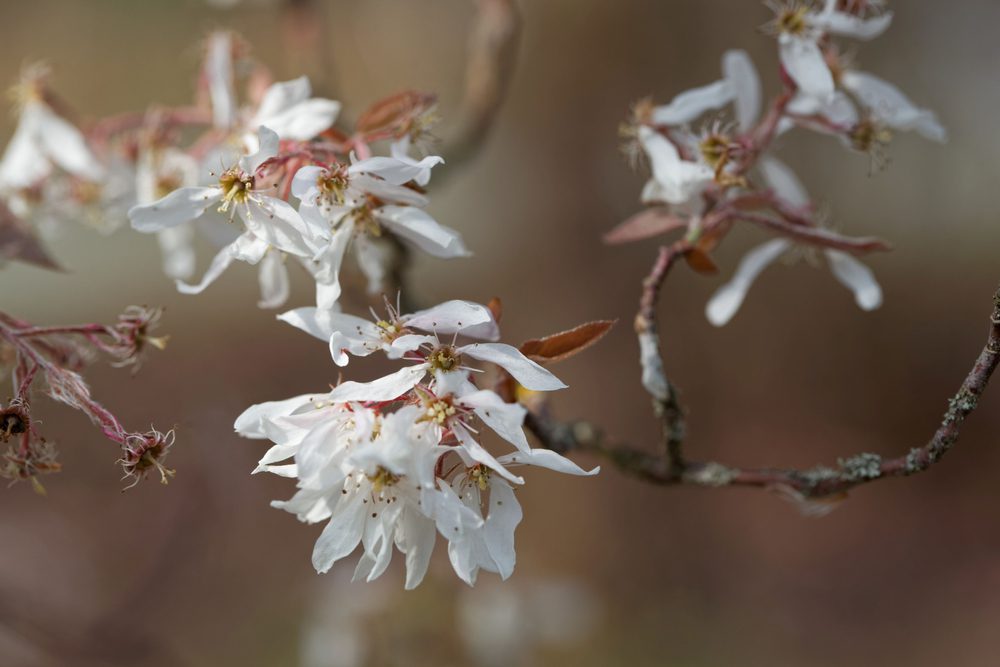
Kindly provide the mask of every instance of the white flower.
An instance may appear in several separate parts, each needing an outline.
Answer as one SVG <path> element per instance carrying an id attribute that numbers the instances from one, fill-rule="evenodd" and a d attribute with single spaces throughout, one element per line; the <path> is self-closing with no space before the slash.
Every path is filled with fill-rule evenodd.
<path id="1" fill-rule="evenodd" d="M 30 70 L 17 90 L 22 99 L 18 125 L 0 160 L 0 190 L 20 190 L 36 185 L 50 174 L 54 165 L 85 181 L 100 181 L 105 175 L 103 167 L 90 150 L 83 135 L 76 127 L 53 111 L 44 100 L 42 91 L 44 72 Z"/>
<path id="2" fill-rule="evenodd" d="M 251 129 L 261 126 L 268 127 L 282 139 L 305 141 L 312 139 L 333 125 L 340 111 L 340 103 L 332 100 L 311 97 L 311 87 L 307 77 L 303 76 L 293 80 L 272 84 L 265 93 L 250 122 Z"/>
<path id="3" fill-rule="evenodd" d="M 730 281 L 718 289 L 706 306 L 706 316 L 713 325 L 720 326 L 725 324 L 736 314 L 750 287 L 762 271 L 792 247 L 793 243 L 786 239 L 774 239 L 758 246 L 747 253 L 740 262 Z M 882 291 L 871 270 L 852 256 L 844 252 L 827 248 L 822 251 L 835 278 L 853 292 L 857 306 L 867 311 L 877 309 L 882 304 Z M 792 207 L 801 209 L 809 206 L 810 200 L 804 188 L 795 175 L 789 168 L 774 158 L 766 157 L 759 162 L 762 175 L 774 193 Z"/>
<path id="4" fill-rule="evenodd" d="M 774 8 L 777 15 L 772 25 L 778 34 L 779 56 L 784 69 L 804 94 L 824 102 L 829 102 L 835 91 L 834 77 L 825 59 L 820 40 L 827 34 L 839 35 L 864 40 L 870 40 L 882 34 L 891 25 L 892 13 L 888 12 L 866 19 L 836 10 L 837 0 L 826 0 L 823 9 L 817 10 L 797 0 Z"/>
<path id="5" fill-rule="evenodd" d="M 354 238 L 359 263 L 369 278 L 370 291 L 380 289 L 386 263 L 390 258 L 375 254 L 376 248 L 370 241 L 370 237 L 378 238 L 385 229 L 433 256 L 443 258 L 469 256 L 459 233 L 438 223 L 422 209 L 429 202 L 425 196 L 403 185 L 411 180 L 426 182 L 431 167 L 441 159 L 430 156 L 419 163 L 379 157 L 329 169 L 318 166 L 303 167 L 296 172 L 292 182 L 292 193 L 301 200 L 299 211 L 303 218 L 316 226 L 334 230 L 329 244 L 316 258 L 319 264 L 316 274 L 318 306 L 330 309 L 340 296 L 339 273 L 347 247 Z"/>
<path id="6" fill-rule="evenodd" d="M 259 132 L 261 149 L 256 153 L 241 158 L 237 165 L 223 171 L 217 185 L 212 187 L 189 186 L 180 188 L 150 204 L 134 206 L 128 213 L 133 228 L 141 232 L 152 233 L 175 227 L 199 218 L 207 209 L 217 204 L 220 212 L 228 214 L 230 220 L 238 213 L 246 231 L 217 254 L 199 284 L 194 285 L 178 282 L 178 289 L 184 293 L 199 293 L 218 278 L 235 259 L 255 265 L 265 259 L 261 269 L 262 307 L 279 306 L 287 292 L 287 277 L 280 252 L 310 259 L 322 246 L 323 240 L 329 236 L 328 230 L 305 221 L 287 202 L 264 193 L 270 187 L 260 182 L 259 167 L 278 153 L 279 137 L 266 127 L 260 127 Z"/>
<path id="7" fill-rule="evenodd" d="M 676 205 L 691 204 L 713 181 L 715 177 L 714 171 L 705 163 L 686 160 L 682 159 L 677 149 L 671 141 L 658 132 L 646 126 L 641 126 L 638 135 L 640 144 L 649 158 L 652 176 L 645 186 L 642 193 L 642 202 L 647 203 L 663 202 Z"/>
<path id="8" fill-rule="evenodd" d="M 303 307 L 278 315 L 279 319 L 329 343 L 334 362 L 339 366 L 348 365 L 349 355 L 366 356 L 380 349 L 391 358 L 401 358 L 406 351 L 392 346 L 395 340 L 416 330 L 446 335 L 461 334 L 468 337 L 494 341 L 499 338 L 499 329 L 491 311 L 486 306 L 466 301 L 454 300 L 411 314 L 398 314 L 398 308 L 386 303 L 388 311 L 386 318 L 378 318 L 373 312 L 374 321 L 339 312 L 323 312 L 323 308 Z"/>
<path id="9" fill-rule="evenodd" d="M 449 540 L 448 552 L 453 568 L 458 576 L 469 585 L 474 585 L 480 569 L 498 574 L 505 580 L 512 574 L 515 564 L 514 531 L 524 515 L 513 489 L 507 481 L 492 474 L 481 466 L 471 466 L 465 473 L 456 477 L 448 487 L 441 482 L 441 490 L 446 493 L 451 492 L 471 511 L 482 517 L 482 526 Z M 587 476 L 598 474 L 600 467 L 586 471 L 562 456 L 549 450 L 535 449 L 498 457 L 500 465 L 533 465 L 568 474 Z"/>

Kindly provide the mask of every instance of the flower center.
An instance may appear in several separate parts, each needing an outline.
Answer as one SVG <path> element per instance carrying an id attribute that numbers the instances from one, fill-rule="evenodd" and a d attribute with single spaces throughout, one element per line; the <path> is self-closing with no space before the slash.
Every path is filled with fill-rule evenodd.
<path id="1" fill-rule="evenodd" d="M 730 152 L 730 143 L 728 138 L 723 135 L 713 133 L 704 138 L 698 146 L 702 156 L 708 165 L 717 170 L 728 161 Z"/>
<path id="2" fill-rule="evenodd" d="M 338 205 L 343 205 L 345 200 L 345 195 L 348 183 L 346 173 L 342 170 L 338 170 L 334 172 L 323 171 L 317 179 L 316 184 L 323 196 Z"/>
<path id="3" fill-rule="evenodd" d="M 792 35 L 802 35 L 808 31 L 808 25 L 806 18 L 808 11 L 808 7 L 803 5 L 789 7 L 782 9 L 777 18 L 777 26 L 780 32 Z"/>
<path id="4" fill-rule="evenodd" d="M 227 212 L 232 204 L 241 204 L 246 202 L 253 188 L 254 180 L 252 176 L 248 175 L 236 167 L 233 167 L 222 173 L 219 179 L 219 186 L 223 192 L 223 202 L 219 209 L 220 212 Z"/>
<path id="5" fill-rule="evenodd" d="M 857 150 L 864 152 L 871 152 L 879 150 L 883 148 L 891 142 L 892 136 L 892 131 L 869 118 L 862 120 L 852 127 L 849 133 L 849 137 L 853 147 Z"/>
<path id="6" fill-rule="evenodd" d="M 440 346 L 431 351 L 427 359 L 432 369 L 439 370 L 447 372 L 457 368 L 461 362 L 461 357 L 453 346 Z"/>
<path id="7" fill-rule="evenodd" d="M 456 407 L 449 401 L 440 399 L 428 403 L 425 414 L 427 420 L 432 421 L 440 425 L 444 425 L 447 420 L 456 415 L 458 411 Z"/>
<path id="8" fill-rule="evenodd" d="M 401 477 L 393 473 L 381 466 L 378 466 L 374 475 L 368 475 L 367 478 L 371 483 L 376 494 L 380 493 L 386 488 L 394 485 L 399 481 Z"/>
<path id="9" fill-rule="evenodd" d="M 491 470 L 482 464 L 477 464 L 470 469 L 468 474 L 471 481 L 477 485 L 480 491 L 484 491 L 488 488 L 491 474 Z"/>

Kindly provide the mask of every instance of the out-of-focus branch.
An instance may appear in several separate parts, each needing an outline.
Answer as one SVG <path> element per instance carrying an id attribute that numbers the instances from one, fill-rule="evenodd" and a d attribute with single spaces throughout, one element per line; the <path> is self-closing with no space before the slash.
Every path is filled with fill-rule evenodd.
<path id="1" fill-rule="evenodd" d="M 656 484 L 691 484 L 703 486 L 744 486 L 769 488 L 803 500 L 830 498 L 857 486 L 880 479 L 912 475 L 928 469 L 954 446 L 966 417 L 974 411 L 1000 359 L 1000 289 L 994 296 L 987 341 L 967 376 L 949 402 L 941 423 L 927 443 L 895 458 L 885 458 L 873 453 L 861 453 L 839 461 L 836 468 L 822 466 L 804 470 L 764 468 L 741 469 L 715 462 L 684 461 L 678 446 L 674 452 L 669 447 L 671 434 L 665 429 L 666 455 L 611 444 L 596 427 L 584 421 L 560 423 L 542 414 L 530 414 L 525 423 L 545 446 L 557 451 L 591 451 L 609 459 L 624 472 Z M 657 266 L 665 263 L 667 270 L 681 251 L 668 248 L 661 251 Z M 644 290 L 642 316 L 648 294 L 659 288 L 649 282 Z M 673 437 L 679 440 L 684 435 L 675 431 Z M 666 274 L 655 270 L 651 276 Z"/>
<path id="2" fill-rule="evenodd" d="M 477 13 L 470 28 L 463 98 L 456 130 L 446 139 L 442 154 L 448 159 L 445 168 L 450 169 L 474 156 L 481 149 L 507 93 L 515 70 L 522 26 L 522 19 L 515 0 L 477 0 Z"/>

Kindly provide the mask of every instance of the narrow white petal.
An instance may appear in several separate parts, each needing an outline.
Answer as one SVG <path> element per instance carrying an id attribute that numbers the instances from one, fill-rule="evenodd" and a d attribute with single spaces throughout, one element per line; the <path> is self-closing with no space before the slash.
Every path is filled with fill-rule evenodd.
<path id="1" fill-rule="evenodd" d="M 168 277 L 176 279 L 188 279 L 193 275 L 196 264 L 196 258 L 193 244 L 194 230 L 192 225 L 182 225 L 161 230 L 157 234 L 157 239 L 161 250 L 163 269 Z"/>
<path id="2" fill-rule="evenodd" d="M 322 396 L 322 394 L 304 394 L 287 399 L 257 404 L 246 409 L 235 421 L 234 428 L 239 435 L 249 438 L 260 439 L 267 437 L 263 429 L 263 421 L 277 417 L 291 414 L 300 408 L 311 403 L 311 401 Z"/>
<path id="3" fill-rule="evenodd" d="M 315 544 L 312 557 L 312 563 L 317 572 L 324 573 L 338 560 L 350 554 L 360 542 L 365 523 L 366 509 L 362 504 L 363 494 L 355 492 L 339 503 L 336 510 Z"/>
<path id="4" fill-rule="evenodd" d="M 523 424 L 527 411 L 524 407 L 516 403 L 506 403 L 495 392 L 488 390 L 482 390 L 462 396 L 457 402 L 461 405 L 473 409 L 478 417 L 500 436 L 523 452 L 529 451 L 530 447 L 523 430 Z"/>
<path id="5" fill-rule="evenodd" d="M 70 173 L 87 180 L 94 181 L 101 179 L 104 175 L 104 169 L 90 150 L 81 131 L 43 104 L 37 103 L 38 118 L 37 137 L 49 158 L 60 167 Z"/>
<path id="6" fill-rule="evenodd" d="M 403 323 L 408 327 L 443 334 L 465 333 L 468 328 L 478 325 L 496 325 L 492 312 L 485 306 L 472 302 L 460 300 L 451 300 L 432 307 L 403 317 Z"/>
<path id="7" fill-rule="evenodd" d="M 727 80 L 721 80 L 705 86 L 692 89 L 679 94 L 667 105 L 660 106 L 653 108 L 651 118 L 654 124 L 671 126 L 684 124 L 693 121 L 706 111 L 722 107 L 733 99 L 735 92 L 731 82 Z"/>
<path id="8" fill-rule="evenodd" d="M 246 228 L 258 238 L 285 252 L 310 259 L 317 251 L 316 242 L 303 234 L 306 224 L 296 210 L 285 201 L 272 197 L 260 196 L 247 200 L 238 210 Z"/>
<path id="9" fill-rule="evenodd" d="M 522 519 L 523 512 L 512 488 L 499 479 L 490 484 L 489 511 L 483 530 L 483 536 L 486 548 L 500 577 L 505 580 L 513 573 L 516 561 L 514 538 L 515 529 Z"/>
<path id="10" fill-rule="evenodd" d="M 756 69 L 748 54 L 742 50 L 730 50 L 723 55 L 722 69 L 725 80 L 729 82 L 734 94 L 733 100 L 738 127 L 741 132 L 747 132 L 758 119 L 761 109 L 762 89 L 760 80 Z"/>
<path id="11" fill-rule="evenodd" d="M 523 464 L 546 468 L 560 473 L 582 476 L 590 476 L 598 474 L 600 470 L 599 466 L 587 471 L 569 459 L 553 451 L 546 449 L 536 448 L 523 452 L 513 453 L 499 457 L 499 461 L 505 465 L 516 464 Z"/>
<path id="12" fill-rule="evenodd" d="M 564 384 L 550 372 L 526 357 L 518 350 L 512 346 L 500 343 L 475 343 L 458 348 L 459 353 L 477 359 L 495 364 L 505 369 L 520 384 L 529 390 L 542 391 L 549 391 L 567 388 Z"/>
<path id="13" fill-rule="evenodd" d="M 254 125 L 266 124 L 265 120 L 282 112 L 308 99 L 312 93 L 310 83 L 306 75 L 296 79 L 272 84 L 265 92 L 253 121 Z"/>
<path id="14" fill-rule="evenodd" d="M 240 159 L 239 166 L 246 174 L 253 175 L 262 164 L 278 154 L 280 142 L 279 136 L 272 130 L 262 125 L 257 128 L 257 135 L 259 146 L 255 152 Z"/>
<path id="15" fill-rule="evenodd" d="M 219 187 L 183 187 L 150 204 L 134 206 L 127 213 L 133 229 L 146 233 L 156 232 L 188 222 L 201 216 L 207 208 L 221 201 L 223 194 Z"/>
<path id="16" fill-rule="evenodd" d="M 905 131 L 914 130 L 928 139 L 941 142 L 946 141 L 947 133 L 938 121 L 933 112 L 916 107 L 896 86 L 869 73 L 852 71 L 843 74 L 843 85 L 858 96 L 864 105 L 868 107 L 877 118 L 892 128 Z"/>
<path id="17" fill-rule="evenodd" d="M 24 110 L 19 123 L 0 161 L 0 184 L 14 189 L 24 188 L 35 185 L 51 172 L 51 164 L 36 142 L 35 122 L 27 116 L 32 107 L 28 106 Z"/>
<path id="18" fill-rule="evenodd" d="M 422 209 L 414 207 L 384 206 L 375 211 L 376 219 L 397 235 L 411 242 L 422 250 L 435 257 L 444 258 L 462 257 L 470 255 L 457 231 L 441 225 Z"/>
<path id="19" fill-rule="evenodd" d="M 877 37 L 884 33 L 890 25 L 893 17 L 892 11 L 866 19 L 836 11 L 825 11 L 810 22 L 816 27 L 834 34 L 864 40 L 869 40 Z"/>
<path id="20" fill-rule="evenodd" d="M 868 311 L 876 309 L 882 304 L 883 297 L 881 288 L 874 276 L 871 269 L 847 253 L 828 249 L 824 251 L 828 259 L 832 273 L 838 281 L 853 292 L 857 305 L 862 309 Z"/>
<path id="21" fill-rule="evenodd" d="M 834 80 L 820 48 L 814 40 L 807 38 L 801 38 L 784 33 L 779 36 L 779 54 L 781 62 L 788 74 L 803 93 L 825 102 L 833 96 L 835 88 Z"/>
<path id="22" fill-rule="evenodd" d="M 796 175 L 787 165 L 775 158 L 766 155 L 760 159 L 758 164 L 767 186 L 779 197 L 792 206 L 798 208 L 807 207 L 810 203 L 810 197 Z"/>
<path id="23" fill-rule="evenodd" d="M 199 283 L 193 285 L 179 280 L 176 281 L 176 286 L 179 292 L 186 294 L 199 294 L 220 277 L 223 272 L 228 268 L 235 259 L 232 251 L 233 245 L 224 248 L 217 253 Z"/>
<path id="24" fill-rule="evenodd" d="M 751 285 L 763 269 L 777 259 L 791 246 L 791 242 L 784 239 L 774 239 L 754 248 L 745 255 L 738 266 L 731 280 L 720 288 L 709 301 L 706 308 L 706 316 L 713 325 L 722 326 L 730 320 L 740 307 Z"/>
<path id="25" fill-rule="evenodd" d="M 327 396 L 328 400 L 337 402 L 356 401 L 360 402 L 371 401 L 386 401 L 395 399 L 412 389 L 423 377 L 427 370 L 427 364 L 419 364 L 414 366 L 406 367 L 396 372 L 368 383 L 361 383 L 353 381 L 344 382 L 332 390 Z"/>
<path id="26" fill-rule="evenodd" d="M 314 98 L 302 102 L 277 114 L 261 119 L 259 123 L 274 131 L 280 138 L 297 141 L 306 141 L 315 137 L 333 125 L 339 113 L 341 106 L 339 102 L 320 98 Z"/>
<path id="27" fill-rule="evenodd" d="M 288 272 L 281 253 L 273 250 L 265 254 L 258 268 L 258 276 L 261 296 L 258 306 L 267 309 L 281 307 L 287 300 L 290 293 L 290 285 Z"/>
<path id="28" fill-rule="evenodd" d="M 682 160 L 675 146 L 664 136 L 648 127 L 644 126 L 639 129 L 639 140 L 649 158 L 655 184 L 657 200 L 673 204 L 685 204 L 698 195 L 714 178 L 714 172 L 706 164 Z M 651 193 L 643 193 L 645 198 Z"/>
<path id="29" fill-rule="evenodd" d="M 216 128 L 227 129 L 231 127 L 235 119 L 236 109 L 236 98 L 233 79 L 232 46 L 230 33 L 223 31 L 210 34 L 207 59 L 205 65 L 205 73 L 207 81 L 213 116 L 213 124 Z"/>
<path id="30" fill-rule="evenodd" d="M 466 453 L 476 462 L 482 464 L 509 481 L 516 484 L 524 484 L 524 479 L 511 473 L 491 454 L 479 443 L 473 435 L 466 430 L 464 426 L 457 424 L 452 429 Z"/>

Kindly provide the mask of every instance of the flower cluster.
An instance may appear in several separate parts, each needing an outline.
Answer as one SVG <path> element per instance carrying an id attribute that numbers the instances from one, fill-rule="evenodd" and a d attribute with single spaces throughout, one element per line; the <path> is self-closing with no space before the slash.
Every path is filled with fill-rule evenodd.
<path id="1" fill-rule="evenodd" d="M 522 466 L 536 466 L 574 475 L 596 475 L 598 468 L 588 472 L 551 450 L 531 448 L 522 429 L 527 409 L 476 383 L 474 362 L 493 364 L 527 391 L 546 392 L 565 387 L 555 376 L 514 347 L 497 342 L 498 325 L 490 308 L 466 301 L 450 301 L 410 315 L 388 306 L 387 316 L 371 321 L 341 313 L 320 314 L 316 308 L 298 309 L 282 316 L 286 321 L 329 343 L 334 363 L 344 367 L 351 357 L 379 352 L 408 365 L 373 382 L 343 382 L 326 393 L 306 395 L 252 406 L 237 419 L 234 429 L 244 437 L 268 439 L 273 442 L 256 469 L 297 479 L 297 493 L 289 500 L 272 503 L 309 523 L 328 522 L 313 550 L 313 566 L 322 573 L 361 544 L 363 552 L 355 568 L 355 579 L 373 580 L 387 570 L 394 546 L 406 556 L 406 588 L 413 588 L 423 579 L 438 532 L 447 540 L 450 562 L 460 579 L 472 585 L 481 569 L 507 578 L 515 567 L 514 532 L 523 515 L 514 491 L 525 480 L 513 471 Z M 494 456 L 483 443 L 490 431 L 511 450 Z"/>
<path id="2" fill-rule="evenodd" d="M 45 232 L 68 220 L 86 219 L 110 231 L 127 219 L 136 231 L 156 234 L 162 250 L 164 271 L 184 293 L 201 293 L 236 260 L 259 266 L 260 307 L 279 308 L 289 296 L 288 257 L 299 263 L 316 279 L 319 303 L 330 308 L 340 296 L 339 275 L 346 250 L 351 246 L 373 294 L 387 289 L 401 241 L 438 257 L 460 257 L 468 254 L 457 232 L 438 224 L 425 209 L 429 203 L 425 191 L 433 167 L 443 161 L 438 156 L 412 157 L 415 148 L 424 144 L 435 117 L 433 96 L 407 92 L 382 100 L 363 112 L 351 132 L 333 127 L 342 106 L 336 101 L 314 97 L 306 77 L 273 83 L 267 68 L 251 58 L 244 43 L 229 31 L 208 36 L 196 102 L 190 107 L 154 108 L 145 113 L 114 116 L 96 122 L 84 132 L 69 120 L 69 108 L 50 88 L 47 68 L 28 67 L 15 91 L 21 119 L 0 161 L 0 224 L 21 231 L 20 222 Z M 220 248 L 199 282 L 189 283 L 196 271 L 195 233 Z M 387 155 L 373 155 L 372 143 L 387 143 Z"/>
<path id="3" fill-rule="evenodd" d="M 872 239 L 849 238 L 833 232 L 818 220 L 811 200 L 793 170 L 772 155 L 773 139 L 798 127 L 836 136 L 846 147 L 879 157 L 895 131 L 912 130 L 931 140 L 944 141 L 946 134 L 932 112 L 919 108 L 891 84 L 871 74 L 855 70 L 833 40 L 837 36 L 867 41 L 887 30 L 893 17 L 877 1 L 827 0 L 820 5 L 800 0 L 771 5 L 776 17 L 765 27 L 777 37 L 784 89 L 762 115 L 762 91 L 757 71 L 744 51 L 730 51 L 723 55 L 721 80 L 677 95 L 669 104 L 656 106 L 646 100 L 636 105 L 632 121 L 625 129 L 632 149 L 646 154 L 652 173 L 642 192 L 642 201 L 651 207 L 611 231 L 608 242 L 630 241 L 684 228 L 685 256 L 695 269 L 710 272 L 717 270 L 707 255 L 740 220 L 756 224 L 780 236 L 748 252 L 733 276 L 710 300 L 705 312 L 712 324 L 723 325 L 736 313 L 753 281 L 766 266 L 795 249 L 817 248 L 836 279 L 852 291 L 859 306 L 867 311 L 881 305 L 882 292 L 871 271 L 854 256 L 886 247 Z M 711 116 L 697 132 L 691 125 L 707 115 Z M 731 107 L 731 120 L 717 115 Z"/>

